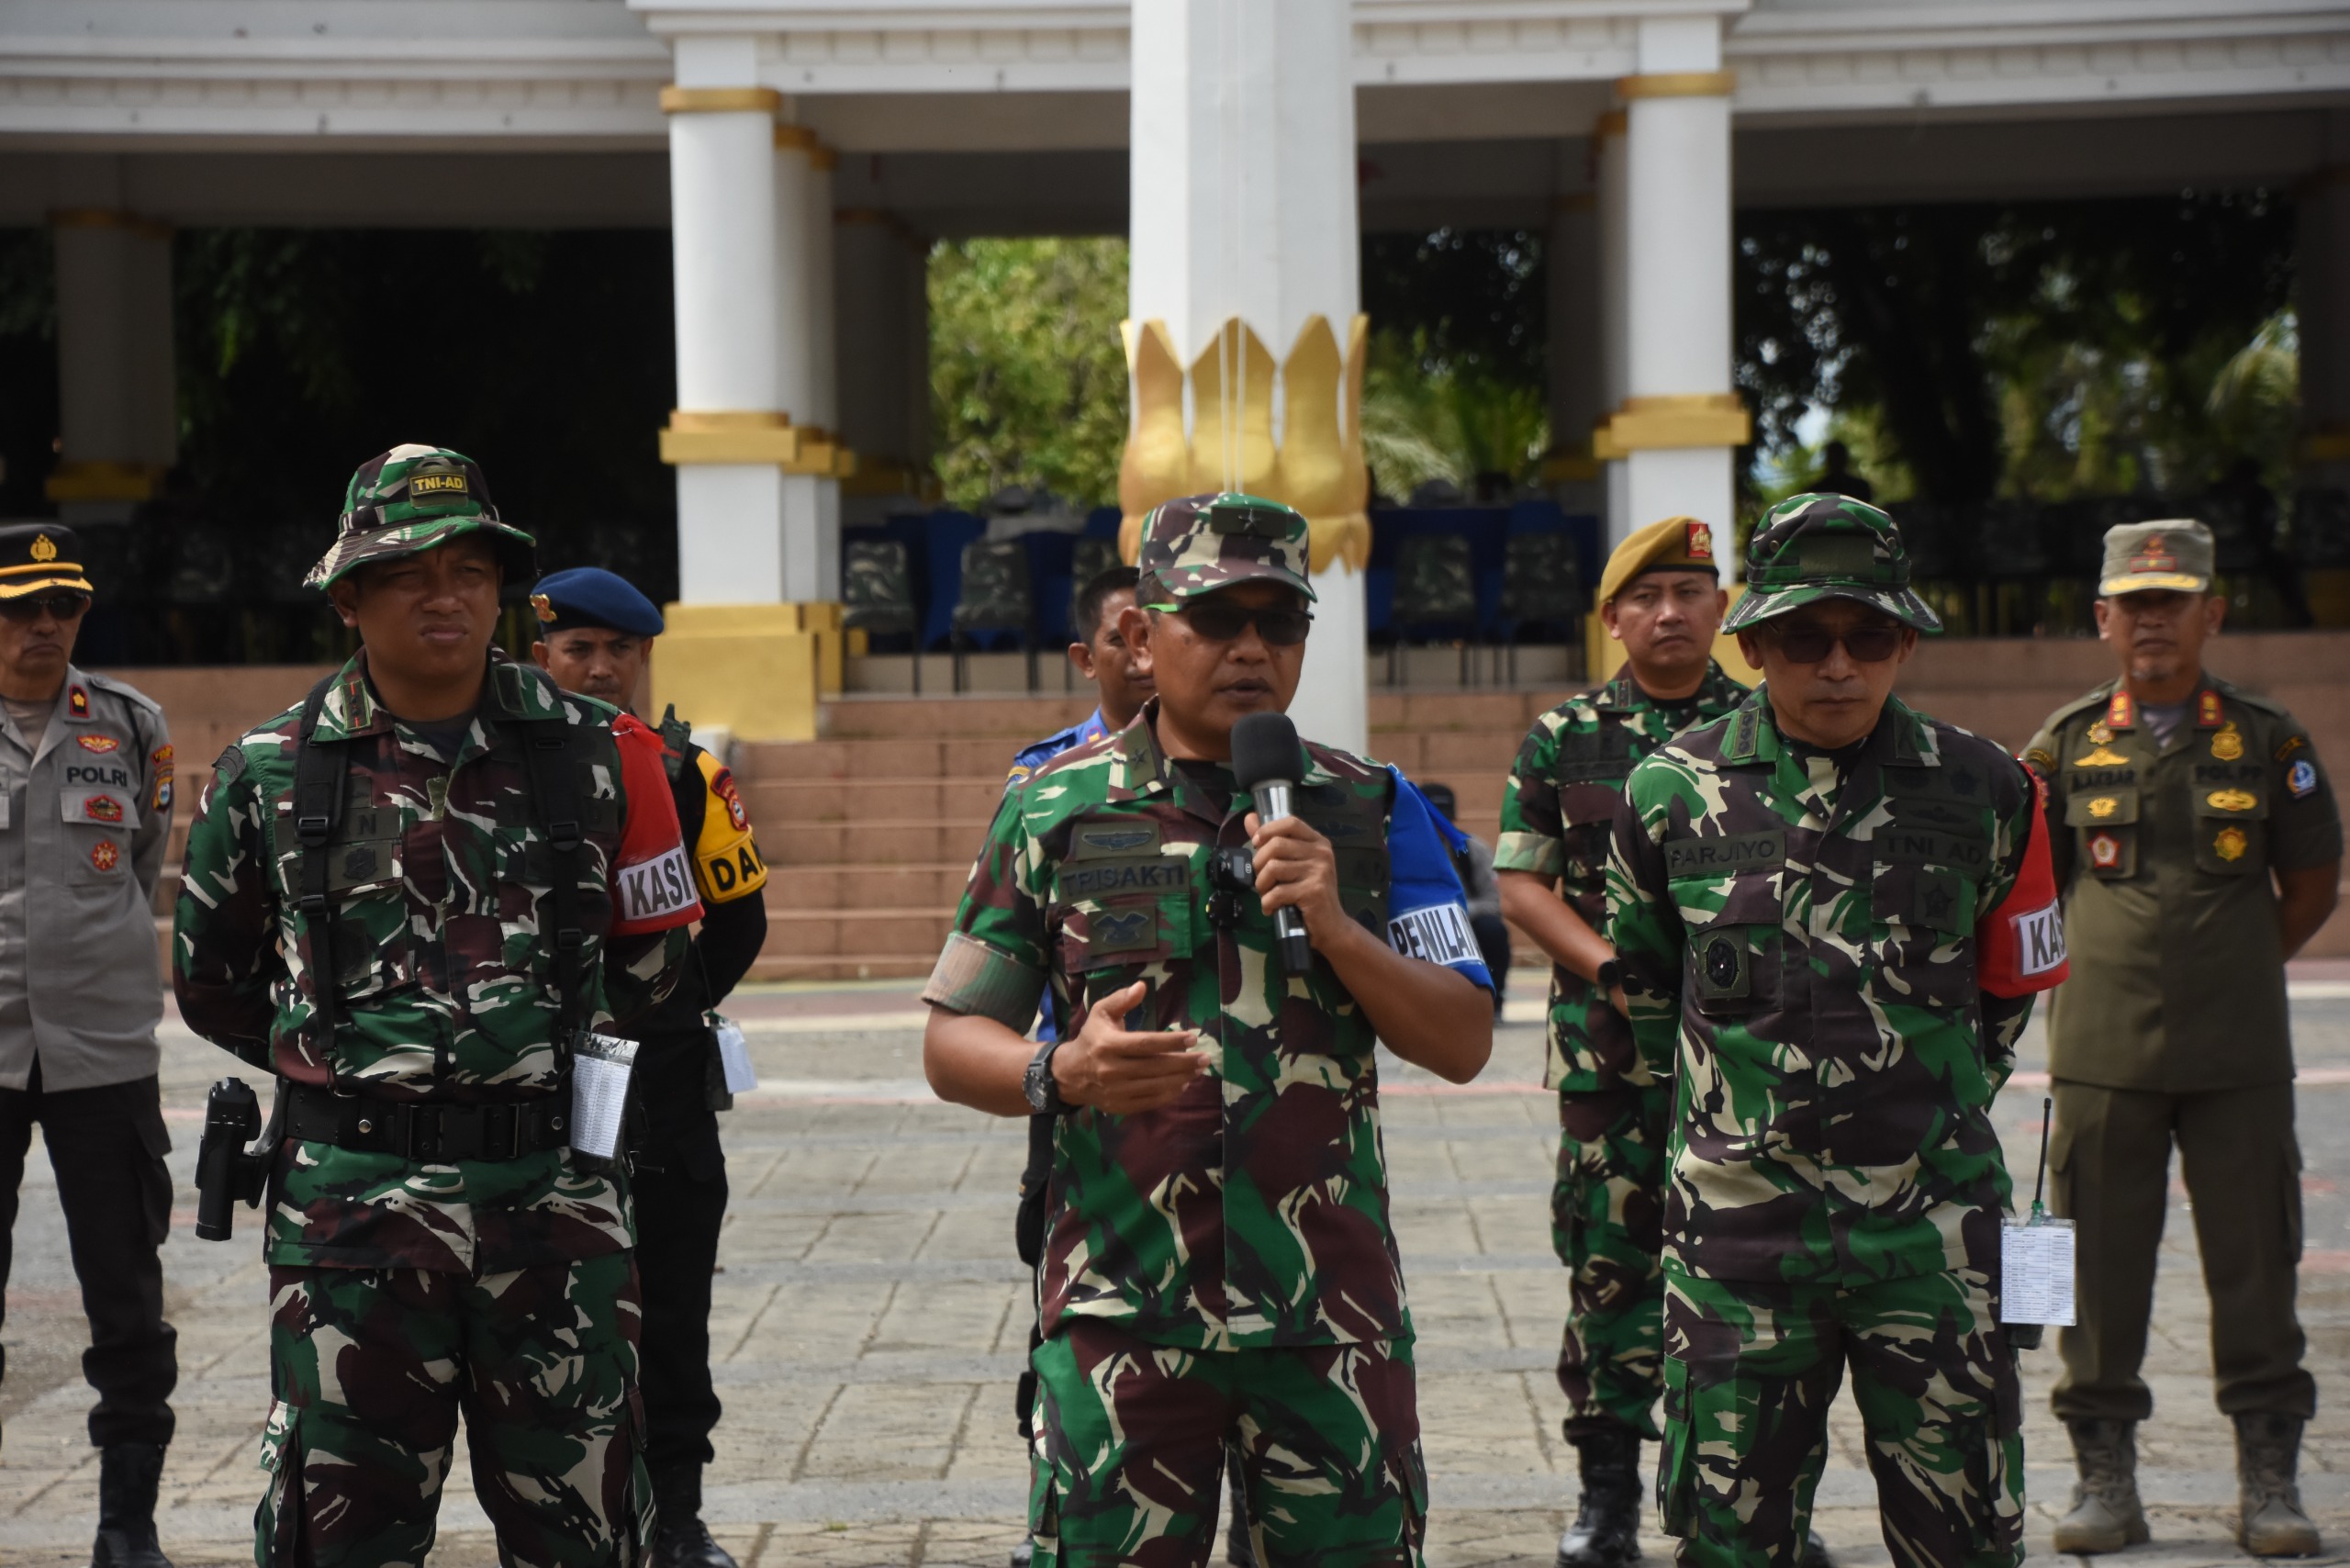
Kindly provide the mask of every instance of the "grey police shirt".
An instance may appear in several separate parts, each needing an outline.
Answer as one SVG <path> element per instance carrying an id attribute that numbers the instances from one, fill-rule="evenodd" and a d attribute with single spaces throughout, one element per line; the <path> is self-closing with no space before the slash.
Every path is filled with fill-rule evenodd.
<path id="1" fill-rule="evenodd" d="M 159 706 L 127 684 L 71 667 L 44 734 L 29 737 L 0 709 L 0 1088 L 25 1089 L 37 1057 L 45 1092 L 87 1088 L 146 1078 L 158 1072 L 162 985 L 153 893 L 167 850 L 173 807 L 173 756 L 163 715 Z"/>

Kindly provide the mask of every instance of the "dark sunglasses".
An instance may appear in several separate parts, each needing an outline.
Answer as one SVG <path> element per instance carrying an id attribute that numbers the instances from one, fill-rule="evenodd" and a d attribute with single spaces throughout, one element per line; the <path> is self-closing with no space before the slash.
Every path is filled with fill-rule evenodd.
<path id="1" fill-rule="evenodd" d="M 1903 629 L 1897 626 L 1862 626 L 1845 633 L 1841 636 L 1812 627 L 1791 628 L 1774 633 L 1771 640 L 1782 655 L 1793 663 L 1809 665 L 1826 661 L 1840 642 L 1855 663 L 1877 664 L 1894 658 L 1899 650 Z"/>
<path id="2" fill-rule="evenodd" d="M 83 613 L 91 602 L 90 596 L 77 593 L 59 593 L 42 596 L 31 596 L 0 599 L 0 616 L 13 622 L 30 623 L 45 613 L 61 622 L 72 621 Z"/>
<path id="3" fill-rule="evenodd" d="M 1211 598 L 1184 606 L 1180 612 L 1197 634 L 1209 641 L 1223 642 L 1237 639 L 1252 622 L 1265 644 L 1284 648 L 1304 643 L 1310 630 L 1314 616 L 1303 609 L 1284 607 L 1257 608 Z"/>

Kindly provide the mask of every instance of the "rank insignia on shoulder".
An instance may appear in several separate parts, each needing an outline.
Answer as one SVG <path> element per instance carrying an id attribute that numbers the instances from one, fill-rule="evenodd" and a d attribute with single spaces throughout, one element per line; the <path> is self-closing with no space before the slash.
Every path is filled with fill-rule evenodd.
<path id="1" fill-rule="evenodd" d="M 231 743 L 217 758 L 214 766 L 217 783 L 224 785 L 232 783 L 246 771 L 248 760 L 241 745 Z"/>
<path id="2" fill-rule="evenodd" d="M 2093 745 L 2101 745 L 2110 743 L 2114 737 L 2115 732 L 2103 719 L 2092 722 L 2086 732 L 2087 737 Z"/>
<path id="3" fill-rule="evenodd" d="M 2221 724 L 2223 717 L 2221 699 L 2217 691 L 2204 690 L 2199 696 L 2198 722 L 2199 728 L 2216 728 Z"/>
<path id="4" fill-rule="evenodd" d="M 2316 791 L 2318 782 L 2317 769 L 2310 759 L 2303 758 L 2292 764 L 2287 774 L 2287 789 L 2297 799 L 2306 798 Z"/>
<path id="5" fill-rule="evenodd" d="M 114 736 L 99 734 L 76 736 L 77 743 L 82 749 L 95 754 L 110 754 L 119 749 L 120 742 Z"/>
<path id="6" fill-rule="evenodd" d="M 2105 767 L 2128 766 L 2129 759 L 2100 744 L 2090 752 L 2076 758 L 2072 765 L 2076 767 Z"/>
<path id="7" fill-rule="evenodd" d="M 2100 868 L 2109 868 L 2119 865 L 2121 857 L 2121 846 L 2120 840 L 2110 833 L 2098 833 L 2090 838 L 2088 846 L 2092 863 Z"/>
<path id="8" fill-rule="evenodd" d="M 2210 754 L 2215 759 L 2222 761 L 2235 761 L 2244 756 L 2244 741 L 2236 724 L 2231 721 L 2223 724 L 2211 737 Z"/>
<path id="9" fill-rule="evenodd" d="M 69 688 L 68 700 L 69 718 L 86 721 L 91 715 L 91 708 L 86 691 L 79 683 Z"/>
<path id="10" fill-rule="evenodd" d="M 2232 862 L 2243 857 L 2248 848 L 2248 840 L 2242 829 L 2232 824 L 2221 829 L 2214 839 L 2214 851 L 2221 859 Z"/>
<path id="11" fill-rule="evenodd" d="M 2113 730 L 2135 728 L 2135 701 L 2127 691 L 2115 691 L 2109 699 L 2105 722 Z"/>

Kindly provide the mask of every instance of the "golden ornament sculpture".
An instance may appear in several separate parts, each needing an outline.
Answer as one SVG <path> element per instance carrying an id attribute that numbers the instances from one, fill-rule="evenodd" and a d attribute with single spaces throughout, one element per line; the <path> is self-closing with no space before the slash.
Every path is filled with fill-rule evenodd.
<path id="1" fill-rule="evenodd" d="M 1368 336 L 1367 316 L 1350 319 L 1344 354 L 1326 317 L 1309 316 L 1278 372 L 1283 414 L 1280 442 L 1272 432 L 1277 367 L 1260 338 L 1238 318 L 1228 318 L 1186 372 L 1163 320 L 1121 323 L 1133 391 L 1134 410 L 1119 477 L 1121 556 L 1131 565 L 1137 557 L 1143 517 L 1155 506 L 1181 496 L 1235 488 L 1290 505 L 1307 518 L 1311 532 L 1311 566 L 1318 573 L 1336 560 L 1360 572 L 1370 554 L 1369 476 L 1362 454 L 1360 414 Z M 1188 379 L 1193 413 L 1187 434 L 1184 396 Z"/>

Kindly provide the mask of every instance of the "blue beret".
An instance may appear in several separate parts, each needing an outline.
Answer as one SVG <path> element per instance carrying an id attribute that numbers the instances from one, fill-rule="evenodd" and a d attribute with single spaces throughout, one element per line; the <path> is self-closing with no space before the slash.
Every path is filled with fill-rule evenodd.
<path id="1" fill-rule="evenodd" d="M 552 574 L 539 581 L 529 598 L 543 632 L 599 627 L 638 636 L 656 636 L 665 631 L 665 622 L 655 605 L 626 579 L 600 567 L 578 567 Z"/>

